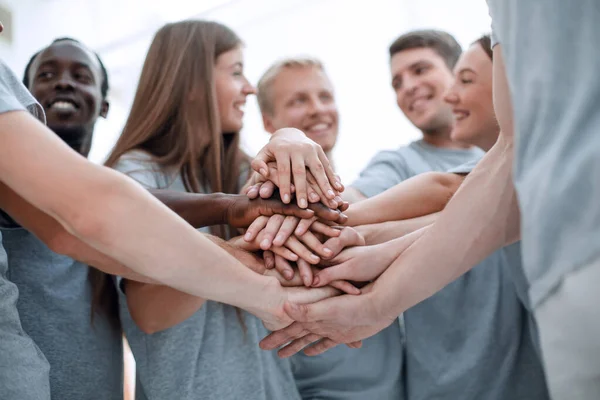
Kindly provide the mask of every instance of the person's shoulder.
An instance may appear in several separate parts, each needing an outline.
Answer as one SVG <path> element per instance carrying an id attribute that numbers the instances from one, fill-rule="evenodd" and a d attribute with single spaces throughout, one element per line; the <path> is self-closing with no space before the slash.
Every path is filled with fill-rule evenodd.
<path id="1" fill-rule="evenodd" d="M 26 110 L 42 122 L 45 122 L 45 116 L 42 108 L 8 66 L 0 59 L 0 113 L 21 110 Z"/>

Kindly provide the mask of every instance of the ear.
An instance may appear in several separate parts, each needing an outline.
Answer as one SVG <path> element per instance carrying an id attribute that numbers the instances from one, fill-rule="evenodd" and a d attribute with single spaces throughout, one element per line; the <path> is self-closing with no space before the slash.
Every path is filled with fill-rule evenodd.
<path id="1" fill-rule="evenodd" d="M 275 132 L 276 130 L 273 124 L 272 117 L 271 117 L 265 113 L 262 113 L 262 116 L 264 128 L 267 132 L 271 133 L 271 134 Z"/>
<path id="2" fill-rule="evenodd" d="M 106 118 L 108 114 L 109 108 L 109 102 L 103 99 L 100 112 L 100 116 L 104 118 Z"/>

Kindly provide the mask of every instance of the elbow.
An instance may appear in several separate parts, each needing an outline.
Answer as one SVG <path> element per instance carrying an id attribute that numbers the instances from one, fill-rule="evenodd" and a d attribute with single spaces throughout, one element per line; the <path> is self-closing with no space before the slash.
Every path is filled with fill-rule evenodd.
<path id="1" fill-rule="evenodd" d="M 139 330 L 146 334 L 150 335 L 159 332 L 164 329 L 156 323 L 152 321 L 150 321 L 146 318 L 135 318 L 132 314 L 132 318 L 136 324 Z"/>
<path id="2" fill-rule="evenodd" d="M 452 173 L 433 173 L 432 178 L 443 194 L 444 195 L 439 197 L 442 199 L 443 203 L 440 208 L 440 210 L 444 208 L 457 191 L 464 180 L 465 176 Z"/>

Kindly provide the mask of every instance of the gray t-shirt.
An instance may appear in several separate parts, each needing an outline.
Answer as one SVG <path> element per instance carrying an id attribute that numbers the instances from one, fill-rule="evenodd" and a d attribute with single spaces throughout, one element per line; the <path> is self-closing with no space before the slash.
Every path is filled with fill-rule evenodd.
<path id="1" fill-rule="evenodd" d="M 531 283 L 530 298 L 535 309 L 557 286 L 565 276 L 577 268 L 592 262 L 600 257 L 600 155 L 600 82 L 597 76 L 600 69 L 600 53 L 594 50 L 600 37 L 600 9 L 596 0 L 548 0 L 543 2 L 528 0 L 488 0 L 494 33 L 501 44 L 511 93 L 516 136 L 515 181 L 521 212 L 521 229 L 525 274 Z"/>
<path id="2" fill-rule="evenodd" d="M 422 173 L 432 171 L 446 171 L 465 163 L 475 158 L 481 157 L 484 153 L 481 149 L 474 147 L 467 149 L 450 149 L 435 147 L 422 140 L 418 140 L 393 151 L 382 151 L 375 156 L 361 173 L 359 178 L 350 185 L 368 197 L 372 197 L 379 194 L 405 180 Z"/>
<path id="3" fill-rule="evenodd" d="M 549 398 L 539 352 L 536 326 L 528 308 L 529 304 L 525 282 L 513 271 L 520 268 L 520 244 L 515 244 L 493 254 L 481 263 L 434 295 L 406 311 L 404 315 L 406 335 L 406 386 L 409 400 L 438 399 L 485 400 L 545 400 Z M 477 158 L 449 171 L 455 173 L 470 173 L 481 158 Z"/>
<path id="4" fill-rule="evenodd" d="M 320 399 L 339 400 L 358 400 L 367 399 L 390 400 L 399 400 L 403 398 L 402 377 L 402 336 L 399 324 L 395 323 L 376 335 L 363 341 L 363 346 L 359 349 L 351 349 L 344 345 L 340 345 L 318 356 L 310 357 L 300 353 L 291 358 L 295 380 L 303 400 L 316 400 Z"/>
<path id="5" fill-rule="evenodd" d="M 24 228 L 2 229 L 5 247 L 9 262 L 9 276 L 19 289 L 19 297 L 17 305 L 23 328 L 41 349 L 50 364 L 50 379 L 51 395 L 52 399 L 105 400 L 118 400 L 123 398 L 123 365 L 122 334 L 119 326 L 112 325 L 105 314 L 96 313 L 93 326 L 91 320 L 92 287 L 88 279 L 89 267 L 68 257 L 54 253 L 41 241 Z"/>
<path id="6" fill-rule="evenodd" d="M 16 285 L 10 281 L 10 273 L 4 246 L 0 244 L 0 397 L 4 400 L 43 399 L 50 399 L 49 365 L 46 359 L 38 347 L 23 329 L 17 307 L 19 294 Z M 44 122 L 43 111 L 6 65 L 0 59 L 0 114 L 11 111 L 27 109 Z M 2 238 L 0 233 L 0 243 Z"/>
<path id="7" fill-rule="evenodd" d="M 206 301 L 199 311 L 183 322 L 166 330 L 151 335 L 145 334 L 137 327 L 128 310 L 124 293 L 120 291 L 121 321 L 136 361 L 138 376 L 137 399 L 176 399 L 180 400 L 243 399 L 269 400 L 274 399 L 301 399 L 294 381 L 289 360 L 280 359 L 275 352 L 267 352 L 260 349 L 257 343 L 268 333 L 259 319 L 245 312 L 241 312 L 246 328 L 245 334 L 234 307 L 216 302 Z M 147 188 L 158 188 L 183 191 L 183 183 L 176 171 L 161 171 L 148 154 L 137 151 L 123 156 L 114 168 L 135 179 Z"/>

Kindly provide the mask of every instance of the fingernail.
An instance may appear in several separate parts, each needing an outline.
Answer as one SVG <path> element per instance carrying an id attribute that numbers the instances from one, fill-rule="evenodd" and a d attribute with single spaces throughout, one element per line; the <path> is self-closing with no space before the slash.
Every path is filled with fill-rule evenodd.
<path id="1" fill-rule="evenodd" d="M 294 272 L 290 270 L 285 270 L 283 274 L 284 274 L 284 277 L 288 280 L 292 280 L 294 276 Z"/>
<path id="2" fill-rule="evenodd" d="M 309 257 L 313 263 L 318 263 L 319 261 L 319 257 L 313 254 L 314 255 L 312 255 Z"/>
<path id="3" fill-rule="evenodd" d="M 319 285 L 320 281 L 320 280 L 319 276 L 315 276 L 313 280 L 312 286 L 314 286 L 315 287 Z"/>
<path id="4" fill-rule="evenodd" d="M 266 176 L 267 176 L 267 170 L 266 170 L 263 168 L 261 168 L 260 171 L 261 175 Z"/>
<path id="5" fill-rule="evenodd" d="M 270 247 L 270 243 L 268 239 L 264 239 L 260 244 L 260 247 L 264 250 L 266 250 Z"/>
<path id="6" fill-rule="evenodd" d="M 244 240 L 247 241 L 251 241 L 252 236 L 251 233 L 252 232 L 247 232 L 244 236 Z"/>
<path id="7" fill-rule="evenodd" d="M 329 198 L 334 198 L 335 196 L 335 194 L 330 188 L 327 192 L 327 194 L 331 197 Z"/>
<path id="8" fill-rule="evenodd" d="M 305 286 L 309 287 L 311 286 L 311 282 L 308 276 L 303 276 L 303 281 Z"/>
<path id="9" fill-rule="evenodd" d="M 299 204 L 300 208 L 305 208 L 307 207 L 307 203 L 306 199 L 302 198 L 299 200 Z"/>
<path id="10" fill-rule="evenodd" d="M 327 256 L 329 256 L 333 254 L 332 250 L 328 249 L 329 248 L 324 248 L 323 251 Z"/>
<path id="11" fill-rule="evenodd" d="M 290 202 L 290 196 L 287 194 L 286 193 L 283 197 L 283 202 L 287 204 Z"/>
<path id="12" fill-rule="evenodd" d="M 334 199 L 334 201 L 335 201 L 339 204 L 337 205 L 341 205 L 343 202 L 342 198 L 340 196 L 336 196 Z"/>
<path id="13" fill-rule="evenodd" d="M 279 246 L 282 245 L 284 240 L 283 235 L 277 235 L 273 243 Z"/>
<path id="14" fill-rule="evenodd" d="M 313 202 L 318 202 L 320 200 L 319 196 L 315 193 L 310 193 L 309 196 L 310 201 Z"/>

